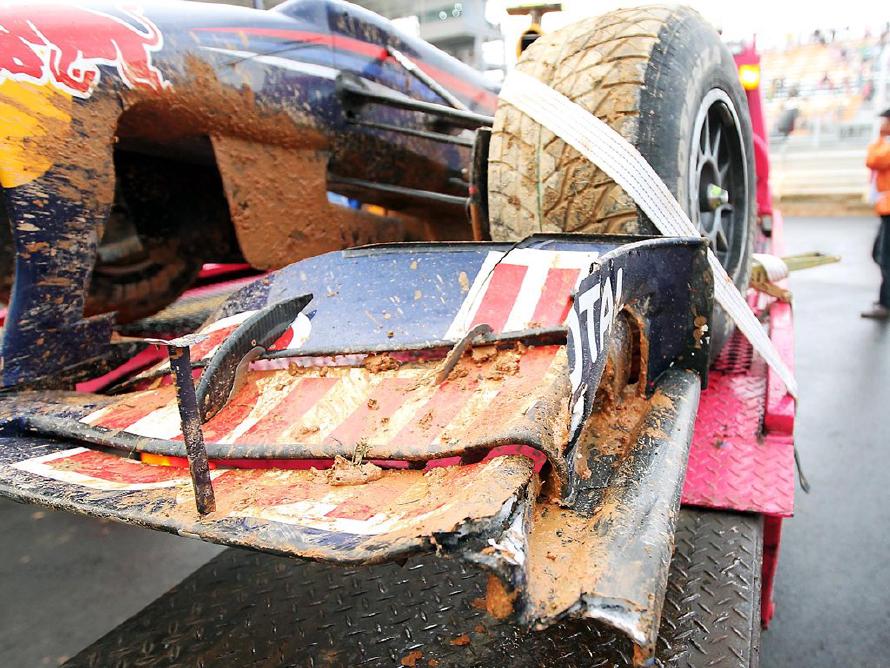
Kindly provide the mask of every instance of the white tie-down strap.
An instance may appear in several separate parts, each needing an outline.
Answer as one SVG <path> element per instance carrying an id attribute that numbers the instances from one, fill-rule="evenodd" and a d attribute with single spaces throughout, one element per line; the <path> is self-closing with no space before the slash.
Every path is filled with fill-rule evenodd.
<path id="1" fill-rule="evenodd" d="M 769 281 L 775 283 L 788 277 L 790 271 L 783 259 L 775 255 L 755 253 L 752 256 L 753 261 L 759 264 L 764 270 Z"/>
<path id="2" fill-rule="evenodd" d="M 649 218 L 664 236 L 701 236 L 699 232 L 651 166 L 633 146 L 605 123 L 555 90 L 529 75 L 514 70 L 507 76 L 499 96 L 548 129 L 577 150 L 621 186 Z M 707 256 L 714 275 L 715 299 L 752 344 L 754 348 L 777 373 L 792 396 L 797 397 L 797 384 L 790 370 L 784 363 L 752 311 L 714 254 L 710 249 Z"/>

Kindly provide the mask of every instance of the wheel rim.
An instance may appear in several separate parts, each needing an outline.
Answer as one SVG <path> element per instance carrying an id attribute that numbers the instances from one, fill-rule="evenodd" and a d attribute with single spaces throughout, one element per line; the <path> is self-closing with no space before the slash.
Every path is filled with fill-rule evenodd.
<path id="1" fill-rule="evenodd" d="M 692 221 L 709 241 L 712 250 L 727 271 L 732 271 L 739 262 L 746 240 L 748 212 L 748 183 L 747 164 L 738 115 L 729 96 L 722 89 L 712 89 L 705 96 L 700 105 L 693 131 L 690 155 L 689 211 Z"/>

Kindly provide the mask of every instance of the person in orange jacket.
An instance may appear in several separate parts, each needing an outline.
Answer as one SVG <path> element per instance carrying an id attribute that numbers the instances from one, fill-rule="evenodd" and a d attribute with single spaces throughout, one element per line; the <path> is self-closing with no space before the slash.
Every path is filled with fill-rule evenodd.
<path id="1" fill-rule="evenodd" d="M 881 121 L 879 138 L 868 147 L 866 164 L 874 173 L 874 198 L 875 210 L 881 221 L 877 237 L 873 249 L 873 258 L 881 268 L 882 280 L 878 300 L 870 310 L 862 313 L 862 317 L 886 320 L 890 317 L 890 138 L 890 108 L 880 114 Z"/>

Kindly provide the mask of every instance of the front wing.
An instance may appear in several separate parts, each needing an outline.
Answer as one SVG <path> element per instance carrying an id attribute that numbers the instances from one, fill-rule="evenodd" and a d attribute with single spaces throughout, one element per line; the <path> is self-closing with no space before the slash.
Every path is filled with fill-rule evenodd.
<path id="1" fill-rule="evenodd" d="M 399 245 L 328 254 L 290 266 L 239 291 L 225 303 L 190 354 L 215 369 L 213 357 L 248 315 L 304 293 L 315 298 L 263 357 L 250 363 L 224 407 L 203 425 L 217 509 L 203 516 L 196 511 L 175 393 L 165 363 L 130 381 L 124 393 L 13 392 L 0 399 L 0 493 L 15 499 L 273 553 L 345 563 L 378 563 L 429 550 L 486 568 L 490 573 L 488 612 L 540 628 L 570 616 L 598 619 L 626 633 L 638 647 L 641 661 L 652 654 L 673 544 L 673 534 L 701 385 L 706 376 L 711 291 L 702 242 L 697 239 L 531 238 L 518 247 L 505 244 Z"/>

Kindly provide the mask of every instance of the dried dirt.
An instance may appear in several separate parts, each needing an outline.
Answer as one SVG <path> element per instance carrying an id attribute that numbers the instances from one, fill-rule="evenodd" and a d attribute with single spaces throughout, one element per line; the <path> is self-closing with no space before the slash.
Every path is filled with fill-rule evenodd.
<path id="1" fill-rule="evenodd" d="M 396 220 L 332 204 L 326 199 L 328 152 L 317 149 L 300 149 L 229 136 L 213 135 L 212 140 L 237 237 L 245 257 L 252 266 L 262 269 L 274 269 L 300 259 L 344 248 L 387 241 L 399 241 L 405 238 L 403 226 Z"/>
<path id="2" fill-rule="evenodd" d="M 362 365 L 365 369 L 372 373 L 379 373 L 400 368 L 400 362 L 387 353 L 369 355 L 363 360 Z"/>
<path id="3" fill-rule="evenodd" d="M 174 138 L 208 134 L 211 130 L 220 135 L 235 136 L 258 142 L 287 146 L 292 149 L 323 149 L 329 145 L 308 103 L 295 99 L 285 108 L 268 108 L 257 102 L 249 80 L 244 79 L 241 86 L 231 85 L 234 81 L 223 83 L 213 66 L 194 54 L 189 54 L 185 56 L 185 76 L 178 80 L 172 88 L 160 94 L 138 90 L 123 90 L 121 96 L 127 113 L 120 119 L 119 134 L 123 137 L 135 136 L 162 141 Z"/>
<path id="4" fill-rule="evenodd" d="M 403 657 L 402 657 L 400 661 L 400 665 L 405 666 L 409 668 L 414 668 L 423 657 L 423 652 L 419 650 L 413 650 Z"/>
<path id="5" fill-rule="evenodd" d="M 639 428 L 649 404 L 647 399 L 639 395 L 635 385 L 626 387 L 619 401 L 608 404 L 600 410 L 595 411 L 588 420 L 579 439 L 579 454 L 584 453 L 585 464 L 591 452 L 596 456 L 623 456 L 635 443 Z"/>
<path id="6" fill-rule="evenodd" d="M 164 143 L 186 137 L 210 135 L 238 239 L 246 258 L 255 268 L 270 269 L 328 251 L 378 241 L 401 240 L 405 235 L 402 222 L 328 204 L 326 194 L 329 141 L 319 124 L 310 101 L 296 98 L 272 109 L 258 102 L 247 77 L 237 86 L 237 79 L 223 83 L 213 67 L 194 54 L 185 57 L 185 76 L 162 94 L 133 91 L 122 91 L 123 112 L 115 99 L 107 110 L 99 109 L 98 96 L 82 107 L 96 120 L 86 137 L 107 137 L 107 141 L 76 143 L 89 146 L 106 145 L 108 152 L 101 163 L 90 159 L 91 164 L 110 164 L 110 149 L 115 131 L 122 139 L 133 138 Z"/>
<path id="7" fill-rule="evenodd" d="M 485 345 L 473 347 L 471 350 L 471 357 L 472 361 L 478 364 L 484 363 L 497 356 L 497 350 L 496 346 L 492 344 L 493 345 Z"/>
<path id="8" fill-rule="evenodd" d="M 486 612 L 496 619 L 501 620 L 509 618 L 513 613 L 515 602 L 518 595 L 518 590 L 508 590 L 502 580 L 495 575 L 489 574 L 487 582 L 485 604 Z"/>
<path id="9" fill-rule="evenodd" d="M 332 486 L 338 486 L 361 485 L 381 478 L 383 474 L 382 469 L 374 464 L 369 462 L 354 464 L 343 457 L 336 456 L 332 468 L 317 472 Z"/>

